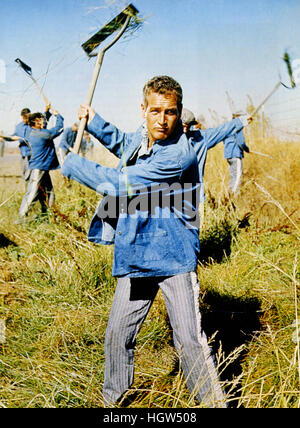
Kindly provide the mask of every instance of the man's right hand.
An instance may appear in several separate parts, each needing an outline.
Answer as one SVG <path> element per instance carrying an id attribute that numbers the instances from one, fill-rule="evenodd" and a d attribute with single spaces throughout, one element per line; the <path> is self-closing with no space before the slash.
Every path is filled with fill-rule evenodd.
<path id="1" fill-rule="evenodd" d="M 56 108 L 52 108 L 51 111 L 54 116 L 60 115 L 59 114 L 58 110 L 54 109 Z"/>
<path id="2" fill-rule="evenodd" d="M 96 113 L 95 114 L 95 110 L 91 107 L 87 105 L 80 105 L 80 107 L 78 111 L 78 116 L 79 120 L 85 118 L 89 121 L 87 122 L 90 123 L 94 117 Z"/>

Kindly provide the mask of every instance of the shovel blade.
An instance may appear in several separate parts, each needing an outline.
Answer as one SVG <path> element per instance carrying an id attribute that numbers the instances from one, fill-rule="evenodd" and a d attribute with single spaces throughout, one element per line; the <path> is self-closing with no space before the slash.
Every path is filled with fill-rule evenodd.
<path id="1" fill-rule="evenodd" d="M 290 57 L 287 51 L 284 54 L 283 59 L 286 64 L 288 72 L 289 77 L 291 82 L 291 87 L 294 88 L 295 88 L 296 84 L 293 77 L 293 72 L 290 60 Z"/>
<path id="2" fill-rule="evenodd" d="M 88 40 L 81 45 L 86 54 L 90 57 L 94 55 L 92 53 L 99 45 L 99 44 L 121 27 L 125 22 L 128 15 L 135 16 L 139 11 L 131 4 L 130 4 L 119 14 L 103 27 Z"/>
<path id="3" fill-rule="evenodd" d="M 14 62 L 17 62 L 20 66 L 27 74 L 32 75 L 32 71 L 31 67 L 30 67 L 18 58 L 14 60 L 16 61 Z"/>

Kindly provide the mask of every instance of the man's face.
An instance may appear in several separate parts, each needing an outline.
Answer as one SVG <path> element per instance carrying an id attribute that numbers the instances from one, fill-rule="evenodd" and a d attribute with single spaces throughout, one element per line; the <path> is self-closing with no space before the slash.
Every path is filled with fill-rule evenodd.
<path id="1" fill-rule="evenodd" d="M 35 117 L 34 124 L 34 128 L 38 129 L 42 129 L 44 126 L 44 119 L 43 117 L 39 118 L 40 117 L 36 118 Z"/>
<path id="2" fill-rule="evenodd" d="M 181 113 L 178 108 L 177 103 L 177 98 L 176 94 L 172 92 L 164 94 L 160 94 L 152 91 L 147 98 L 147 108 L 143 103 L 141 106 L 143 114 L 146 119 L 150 146 L 157 140 L 165 140 L 171 135 L 175 128 Z"/>
<path id="3" fill-rule="evenodd" d="M 23 115 L 22 114 L 22 119 L 24 124 L 28 124 L 28 118 L 27 114 Z"/>

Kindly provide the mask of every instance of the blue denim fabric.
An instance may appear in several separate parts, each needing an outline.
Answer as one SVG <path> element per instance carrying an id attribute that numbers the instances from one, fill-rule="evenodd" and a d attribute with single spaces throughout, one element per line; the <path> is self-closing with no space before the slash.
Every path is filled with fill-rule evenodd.
<path id="1" fill-rule="evenodd" d="M 22 121 L 16 127 L 14 132 L 11 136 L 17 136 L 21 138 L 19 141 L 19 147 L 21 154 L 22 157 L 26 157 L 31 155 L 31 153 L 29 147 L 26 143 L 28 141 L 28 137 L 31 128 Z M 26 142 L 23 140 L 25 138 Z"/>
<path id="2" fill-rule="evenodd" d="M 199 170 L 199 174 L 201 185 L 200 198 L 200 202 L 203 202 L 205 200 L 204 187 L 204 174 L 205 166 L 207 155 L 207 151 L 214 146 L 222 141 L 226 138 L 235 138 L 235 135 L 239 134 L 242 129 L 244 125 L 238 117 L 229 122 L 226 122 L 219 126 L 215 128 L 211 128 L 204 130 L 198 130 L 190 131 L 189 136 L 189 140 L 192 144 L 197 155 Z"/>
<path id="3" fill-rule="evenodd" d="M 243 158 L 244 156 L 244 151 L 249 152 L 249 149 L 245 142 L 244 134 L 242 130 L 240 131 L 227 137 L 224 141 L 224 157 L 225 159 L 236 158 Z"/>
<path id="4" fill-rule="evenodd" d="M 72 128 L 70 127 L 65 129 L 62 135 L 62 137 L 58 147 L 67 150 L 69 150 L 69 148 L 74 146 L 74 144 L 76 137 L 76 132 L 72 131 Z"/>
<path id="5" fill-rule="evenodd" d="M 58 147 L 63 149 L 67 151 L 69 151 L 69 148 L 74 146 L 75 140 L 76 140 L 77 132 L 74 132 L 71 127 L 65 129 L 62 135 L 62 137 Z M 83 140 L 82 138 L 81 147 L 87 147 L 87 142 L 84 138 Z"/>
<path id="6" fill-rule="evenodd" d="M 63 124 L 64 120 L 61 115 L 57 115 L 56 120 L 56 124 L 54 128 L 48 129 L 37 129 L 31 128 L 31 131 L 29 135 L 29 142 L 31 149 L 32 153 L 29 162 L 29 169 L 37 169 L 46 171 L 60 168 L 57 157 L 53 140 L 63 131 Z"/>
<path id="7" fill-rule="evenodd" d="M 67 156 L 62 169 L 63 174 L 105 195 L 92 220 L 88 235 L 90 241 L 103 244 L 115 243 L 112 275 L 119 276 L 141 277 L 146 276 L 169 276 L 195 270 L 199 253 L 199 228 L 197 207 L 199 200 L 199 176 L 197 158 L 194 150 L 183 133 L 181 123 L 169 139 L 154 142 L 150 154 L 135 158 L 143 137 L 141 128 L 134 133 L 124 133 L 96 115 L 88 127 L 88 131 L 103 143 L 106 147 L 121 159 L 118 168 L 108 168 L 71 153 Z M 170 192 L 176 196 L 170 198 Z"/>

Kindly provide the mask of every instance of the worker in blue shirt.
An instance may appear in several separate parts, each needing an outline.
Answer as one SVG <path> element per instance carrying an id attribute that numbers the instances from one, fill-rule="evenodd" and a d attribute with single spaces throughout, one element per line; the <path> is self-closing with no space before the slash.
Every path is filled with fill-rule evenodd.
<path id="1" fill-rule="evenodd" d="M 80 153 L 85 157 L 89 153 L 92 155 L 94 144 L 90 137 L 90 135 L 85 131 L 83 135 L 82 144 L 81 142 L 80 150 L 79 154 Z"/>
<path id="2" fill-rule="evenodd" d="M 63 163 L 67 155 L 71 150 L 73 148 L 76 138 L 78 130 L 78 123 L 75 122 L 71 127 L 66 128 L 63 132 L 61 140 L 57 149 L 57 154 L 60 165 L 62 166 Z M 86 146 L 86 141 L 83 137 L 81 144 L 81 148 Z"/>
<path id="3" fill-rule="evenodd" d="M 28 116 L 28 123 L 30 127 L 30 131 L 28 135 L 28 140 L 31 151 L 31 156 L 29 160 L 29 168 L 31 172 L 27 189 L 20 206 L 18 223 L 22 223 L 27 215 L 30 208 L 35 201 L 39 200 L 43 213 L 54 203 L 54 191 L 49 171 L 59 168 L 59 165 L 53 140 L 63 132 L 63 124 L 64 120 L 57 110 L 52 109 L 52 113 L 56 118 L 56 125 L 50 129 L 45 129 L 45 119 L 43 113 L 33 113 Z"/>
<path id="4" fill-rule="evenodd" d="M 227 161 L 229 166 L 230 181 L 229 182 L 229 193 L 236 196 L 239 192 L 242 180 L 243 170 L 242 160 L 244 157 L 244 152 L 249 152 L 249 148 L 246 144 L 244 134 L 242 129 L 237 132 L 233 134 L 226 137 L 223 142 L 224 144 L 224 157 Z M 246 117 L 244 112 L 240 111 L 236 111 L 232 116 L 233 119 Z"/>
<path id="5" fill-rule="evenodd" d="M 29 167 L 30 149 L 27 141 L 28 137 L 29 128 L 28 123 L 28 114 L 30 113 L 30 109 L 26 108 L 22 108 L 21 113 L 22 121 L 18 124 L 16 126 L 15 130 L 13 134 L 8 136 L 6 135 L 1 135 L 1 138 L 6 141 L 19 141 L 19 148 L 21 156 L 21 166 L 22 176 L 26 184 L 29 179 L 30 173 Z"/>
<path id="6" fill-rule="evenodd" d="M 226 147 L 225 141 L 236 141 L 237 136 L 241 135 L 243 129 L 252 119 L 244 116 L 240 117 L 234 116 L 232 121 L 226 122 L 215 128 L 201 129 L 195 129 L 194 126 L 197 122 L 193 113 L 187 109 L 183 109 L 181 118 L 183 123 L 184 131 L 193 146 L 197 156 L 199 168 L 199 174 L 201 185 L 201 191 L 200 202 L 203 203 L 205 199 L 204 186 L 204 179 L 205 165 L 207 157 L 207 151 L 215 146 L 223 140 Z"/>
<path id="7" fill-rule="evenodd" d="M 28 124 L 28 116 L 30 113 L 30 108 L 22 108 L 21 113 L 22 121 L 17 124 L 13 134 L 9 136 L 2 136 L 4 140 L 9 141 L 19 141 L 19 148 L 21 156 L 21 166 L 22 176 L 25 182 L 25 189 L 30 177 L 31 171 L 29 167 L 29 160 L 31 155 L 31 151 L 30 147 L 28 143 L 28 137 L 30 132 L 30 128 Z M 43 127 L 46 127 L 49 119 L 51 115 L 50 111 L 51 105 L 47 103 L 46 108 L 44 115 L 44 122 Z"/>
<path id="8" fill-rule="evenodd" d="M 136 132 L 126 133 L 120 130 L 97 114 L 91 107 L 81 106 L 78 118 L 87 117 L 87 130 L 121 160 L 118 168 L 107 168 L 73 153 L 68 154 L 62 168 L 62 173 L 69 178 L 74 179 L 104 195 L 90 226 L 88 237 L 92 242 L 107 244 L 114 243 L 114 255 L 112 272 L 118 279 L 105 337 L 105 373 L 103 389 L 104 402 L 106 406 L 114 406 L 133 382 L 134 370 L 134 349 L 136 336 L 160 287 L 163 293 L 173 332 L 174 344 L 179 354 L 187 385 L 194 398 L 208 407 L 226 407 L 224 394 L 221 389 L 213 359 L 208 346 L 206 336 L 202 329 L 198 303 L 199 289 L 196 273 L 197 262 L 199 255 L 199 223 L 198 208 L 200 182 L 196 153 L 184 134 L 181 120 L 182 100 L 182 87 L 170 76 L 157 76 L 145 84 L 143 91 L 143 102 L 141 106 L 145 122 Z"/>

